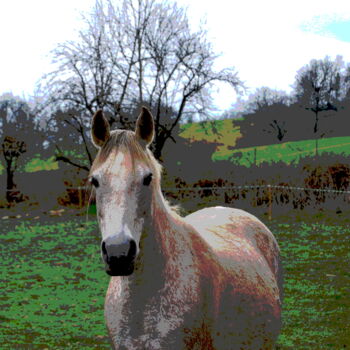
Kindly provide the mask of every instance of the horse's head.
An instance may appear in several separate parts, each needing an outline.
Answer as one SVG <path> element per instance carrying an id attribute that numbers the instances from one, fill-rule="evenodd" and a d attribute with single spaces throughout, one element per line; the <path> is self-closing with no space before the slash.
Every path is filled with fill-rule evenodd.
<path id="1" fill-rule="evenodd" d="M 89 178 L 96 191 L 96 203 L 99 226 L 102 234 L 102 257 L 105 263 L 107 274 L 114 276 L 129 275 L 133 272 L 135 260 L 138 256 L 141 237 L 151 211 L 153 187 L 159 185 L 160 168 L 147 146 L 152 142 L 154 131 L 154 124 L 152 114 L 144 107 L 137 121 L 135 132 L 123 130 L 110 131 L 108 122 L 100 110 L 94 115 L 92 123 L 92 139 L 94 144 L 99 150 L 96 158 L 91 168 Z"/>

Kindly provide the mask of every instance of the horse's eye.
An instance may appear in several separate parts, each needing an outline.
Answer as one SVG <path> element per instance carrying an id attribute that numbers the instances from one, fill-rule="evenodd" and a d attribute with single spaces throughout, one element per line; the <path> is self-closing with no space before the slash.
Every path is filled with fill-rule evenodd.
<path id="1" fill-rule="evenodd" d="M 151 172 L 149 175 L 148 173 L 148 175 L 144 177 L 143 181 L 143 185 L 148 186 L 149 186 L 152 180 L 152 176 L 153 176 Z"/>
<path id="2" fill-rule="evenodd" d="M 97 179 L 94 177 L 93 176 L 90 180 L 90 182 L 95 188 L 99 187 L 99 183 Z"/>

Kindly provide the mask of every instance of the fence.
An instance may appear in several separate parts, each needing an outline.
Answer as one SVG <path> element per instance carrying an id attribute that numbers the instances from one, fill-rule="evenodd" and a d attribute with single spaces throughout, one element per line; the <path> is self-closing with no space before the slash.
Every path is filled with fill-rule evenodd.
<path id="1" fill-rule="evenodd" d="M 203 191 L 209 191 L 213 193 L 216 191 L 225 191 L 226 194 L 228 190 L 229 191 L 259 190 L 261 189 L 265 190 L 265 200 L 260 201 L 267 203 L 267 210 L 268 218 L 271 219 L 272 217 L 272 210 L 274 199 L 274 195 L 277 191 L 281 193 L 286 190 L 303 192 L 306 194 L 312 192 L 322 194 L 345 195 L 349 195 L 345 200 L 348 205 L 350 202 L 350 190 L 338 190 L 327 188 L 317 188 L 303 187 L 280 185 L 262 184 L 260 185 L 241 185 L 233 186 L 211 187 L 196 187 L 174 188 L 164 188 L 163 191 L 166 194 L 170 192 L 177 191 L 194 191 L 198 192 Z M 323 202 L 326 201 L 326 197 L 322 197 Z"/>
<path id="2" fill-rule="evenodd" d="M 350 203 L 350 190 L 338 190 L 326 188 L 316 188 L 265 184 L 258 185 L 245 185 L 227 186 L 179 187 L 166 187 L 162 189 L 164 195 L 179 199 L 181 196 L 169 195 L 172 193 L 197 192 L 197 198 L 198 196 L 198 192 L 206 192 L 205 197 L 215 196 L 216 191 L 222 192 L 223 191 L 226 196 L 229 192 L 240 191 L 265 190 L 261 204 L 266 204 L 268 217 L 271 221 L 272 216 L 274 197 L 277 191 L 297 191 L 306 193 L 311 192 L 324 194 L 343 195 L 349 195 L 346 199 L 346 203 Z M 91 186 L 79 186 L 77 187 L 66 187 L 65 189 L 67 197 L 67 203 L 75 205 L 80 208 L 84 207 L 91 199 Z M 225 204 L 234 202 L 231 197 L 231 201 L 225 199 Z M 17 188 L 13 190 L 5 190 L 7 191 L 16 192 Z M 244 200 L 247 197 L 243 196 Z M 327 199 L 323 198 L 324 202 Z"/>

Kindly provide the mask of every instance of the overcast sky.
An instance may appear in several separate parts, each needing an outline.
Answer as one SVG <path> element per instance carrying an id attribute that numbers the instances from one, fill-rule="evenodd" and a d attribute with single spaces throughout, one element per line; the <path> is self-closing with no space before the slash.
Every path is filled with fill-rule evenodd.
<path id="1" fill-rule="evenodd" d="M 323 58 L 328 54 L 332 59 L 341 54 L 346 62 L 350 62 L 350 1 L 334 0 L 298 0 L 290 1 L 260 0 L 228 1 L 220 0 L 209 1 L 203 0 L 178 0 L 179 4 L 188 7 L 188 15 L 194 28 L 202 18 L 206 18 L 209 38 L 217 52 L 223 53 L 217 63 L 218 68 L 234 66 L 250 91 L 262 86 L 289 91 L 297 70 L 314 58 Z M 0 41 L 1 45 L 0 72 L 0 93 L 11 92 L 19 96 L 32 94 L 37 80 L 46 72 L 50 71 L 49 51 L 59 42 L 75 38 L 75 31 L 81 27 L 80 12 L 89 10 L 95 0 L 62 0 L 58 1 L 36 0 L 1 0 L 0 5 Z M 215 102 L 222 111 L 236 101 L 234 93 L 230 88 L 218 86 L 220 90 L 215 95 Z"/>

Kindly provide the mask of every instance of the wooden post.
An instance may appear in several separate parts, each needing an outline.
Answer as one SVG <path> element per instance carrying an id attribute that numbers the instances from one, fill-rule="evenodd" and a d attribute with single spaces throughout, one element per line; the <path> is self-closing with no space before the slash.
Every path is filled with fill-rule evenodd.
<path id="1" fill-rule="evenodd" d="M 82 194 L 82 189 L 79 185 L 78 189 L 79 197 L 79 208 L 82 208 L 83 207 Z"/>
<path id="2" fill-rule="evenodd" d="M 272 218 L 272 191 L 270 183 L 268 186 L 267 184 L 268 190 L 268 219 L 271 220 Z"/>
<path id="3" fill-rule="evenodd" d="M 254 150 L 254 165 L 257 166 L 257 147 L 255 147 Z"/>

